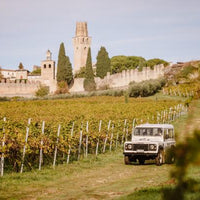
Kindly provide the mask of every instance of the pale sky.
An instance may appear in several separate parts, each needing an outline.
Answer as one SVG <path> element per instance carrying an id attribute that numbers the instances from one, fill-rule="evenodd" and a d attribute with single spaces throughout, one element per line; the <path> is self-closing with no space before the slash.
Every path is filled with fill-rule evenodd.
<path id="1" fill-rule="evenodd" d="M 173 62 L 200 59 L 200 0 L 0 0 L 0 65 L 2 68 L 17 69 L 19 62 L 23 63 L 26 69 L 32 70 L 32 65 L 40 65 L 41 60 L 45 59 L 46 50 L 50 49 L 53 54 L 53 58 L 57 63 L 58 52 L 61 41 L 65 44 L 66 53 L 69 57 L 73 65 L 73 53 L 72 38 L 75 34 L 75 29 L 76 21 L 87 21 L 89 34 L 92 38 L 92 46 L 91 46 L 93 62 L 96 62 L 97 53 L 101 46 L 105 46 L 108 52 L 110 57 L 117 55 L 137 56 L 141 56 L 146 59 L 155 58 L 160 58 Z"/>

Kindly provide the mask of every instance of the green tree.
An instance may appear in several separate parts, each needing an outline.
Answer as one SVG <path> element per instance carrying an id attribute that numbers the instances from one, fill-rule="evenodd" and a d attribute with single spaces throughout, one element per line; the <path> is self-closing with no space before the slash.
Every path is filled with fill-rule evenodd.
<path id="1" fill-rule="evenodd" d="M 31 72 L 32 75 L 41 75 L 41 68 L 37 69 Z"/>
<path id="2" fill-rule="evenodd" d="M 18 70 L 23 70 L 24 68 L 23 64 L 20 62 L 18 68 L 20 69 Z"/>
<path id="3" fill-rule="evenodd" d="M 136 69 L 136 68 L 140 71 L 142 71 L 143 67 L 146 67 L 146 61 L 143 57 L 131 56 L 125 56 L 121 55 L 123 56 L 115 56 L 111 58 L 111 68 L 112 74 L 122 72 L 124 70 L 132 69 Z"/>
<path id="4" fill-rule="evenodd" d="M 84 82 L 84 87 L 86 91 L 92 91 L 96 89 L 96 85 L 95 83 L 93 71 L 92 66 L 91 51 L 90 47 L 88 50 L 86 65 L 86 70 Z"/>
<path id="5" fill-rule="evenodd" d="M 58 58 L 57 73 L 57 81 L 59 82 L 63 81 L 67 82 L 68 86 L 70 84 L 73 79 L 72 66 L 70 62 L 69 57 L 65 55 L 65 50 L 64 43 L 61 43 L 60 46 Z"/>
<path id="6" fill-rule="evenodd" d="M 35 92 L 35 95 L 38 97 L 43 97 L 49 94 L 49 87 L 44 85 L 40 85 L 39 89 Z"/>
<path id="7" fill-rule="evenodd" d="M 96 76 L 101 78 L 105 78 L 103 77 L 106 76 L 107 72 L 111 72 L 110 58 L 109 57 L 105 47 L 101 47 L 99 51 L 97 56 L 96 71 Z"/>
<path id="8" fill-rule="evenodd" d="M 85 69 L 85 67 L 81 67 L 79 71 L 75 73 L 74 77 L 77 78 L 85 78 L 86 67 Z"/>
<path id="9" fill-rule="evenodd" d="M 3 79 L 3 76 L 1 72 L 1 66 L 0 68 L 0 80 Z"/>
<path id="10" fill-rule="evenodd" d="M 167 66 L 169 63 L 167 61 L 157 58 L 153 58 L 155 59 L 151 59 L 147 61 L 146 60 L 146 65 L 152 69 L 153 69 L 155 65 L 164 64 L 164 66 Z"/>

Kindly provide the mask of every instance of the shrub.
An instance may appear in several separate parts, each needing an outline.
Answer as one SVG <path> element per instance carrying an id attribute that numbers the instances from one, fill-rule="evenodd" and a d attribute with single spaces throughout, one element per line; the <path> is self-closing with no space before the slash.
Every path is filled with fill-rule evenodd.
<path id="1" fill-rule="evenodd" d="M 140 86 L 137 82 L 136 84 L 134 84 L 130 86 L 128 91 L 129 95 L 129 97 L 139 97 L 141 93 L 141 84 Z"/>
<path id="2" fill-rule="evenodd" d="M 48 86 L 40 85 L 39 89 L 36 91 L 35 95 L 38 97 L 43 97 L 49 94 L 49 87 Z"/>
<path id="3" fill-rule="evenodd" d="M 6 97 L 0 97 L 0 101 L 10 101 L 10 98 Z"/>
<path id="4" fill-rule="evenodd" d="M 73 77 L 78 78 L 85 78 L 86 70 L 86 68 L 85 67 L 81 67 L 79 71 L 75 73 L 75 76 Z"/>
<path id="5" fill-rule="evenodd" d="M 87 91 L 92 91 L 96 90 L 96 85 L 94 79 L 84 79 L 84 89 Z"/>
<path id="6" fill-rule="evenodd" d="M 60 81 L 62 82 L 58 82 L 58 87 L 55 93 L 56 94 L 64 94 L 69 93 L 68 88 L 68 86 L 66 82 L 64 81 Z"/>
<path id="7" fill-rule="evenodd" d="M 137 97 L 141 96 L 142 97 L 146 97 L 154 94 L 160 90 L 165 84 L 165 80 L 163 79 L 158 79 L 156 80 L 151 80 L 143 81 L 139 83 L 132 82 L 129 86 L 128 93 L 129 91 L 129 96 L 132 97 Z"/>

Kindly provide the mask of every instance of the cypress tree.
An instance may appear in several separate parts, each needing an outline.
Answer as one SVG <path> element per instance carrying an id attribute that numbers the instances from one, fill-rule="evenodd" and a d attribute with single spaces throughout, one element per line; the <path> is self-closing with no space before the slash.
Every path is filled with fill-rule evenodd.
<path id="1" fill-rule="evenodd" d="M 66 80 L 67 78 L 67 84 L 69 85 L 73 79 L 72 65 L 71 64 L 70 60 L 68 56 L 66 56 L 66 61 L 67 71 L 67 75 Z"/>
<path id="2" fill-rule="evenodd" d="M 95 83 L 93 71 L 92 66 L 91 51 L 90 47 L 88 50 L 86 65 L 86 70 L 84 82 L 84 87 L 86 91 L 92 91 L 96 89 L 96 85 Z"/>
<path id="3" fill-rule="evenodd" d="M 2 70 L 0 66 L 0 80 L 3 79 L 3 74 L 2 76 L 1 70 Z"/>
<path id="4" fill-rule="evenodd" d="M 57 73 L 57 81 L 59 82 L 63 81 L 67 82 L 68 86 L 70 84 L 73 78 L 72 70 L 72 66 L 70 62 L 69 57 L 65 55 L 65 50 L 64 43 L 61 43 L 60 45 L 58 58 Z"/>
<path id="5" fill-rule="evenodd" d="M 101 47 L 98 53 L 97 58 L 96 69 L 96 73 L 97 77 L 104 78 L 104 76 L 108 75 L 107 74 L 107 72 L 111 72 L 110 58 L 109 57 L 105 47 Z"/>
<path id="6" fill-rule="evenodd" d="M 23 70 L 24 68 L 23 64 L 20 62 L 18 68 L 20 69 L 18 70 Z"/>

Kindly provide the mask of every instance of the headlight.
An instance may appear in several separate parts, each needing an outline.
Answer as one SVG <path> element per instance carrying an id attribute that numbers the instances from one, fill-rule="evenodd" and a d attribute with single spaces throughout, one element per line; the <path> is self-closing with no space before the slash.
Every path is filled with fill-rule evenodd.
<path id="1" fill-rule="evenodd" d="M 132 144 L 126 144 L 125 147 L 126 150 L 132 150 Z"/>
<path id="2" fill-rule="evenodd" d="M 149 146 L 149 150 L 156 150 L 156 147 L 158 147 L 154 144 L 150 144 Z"/>

